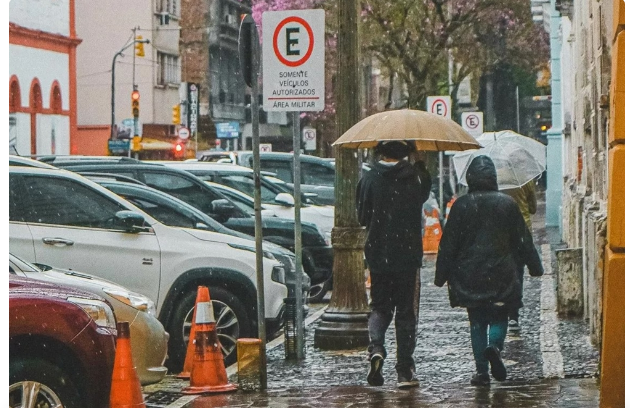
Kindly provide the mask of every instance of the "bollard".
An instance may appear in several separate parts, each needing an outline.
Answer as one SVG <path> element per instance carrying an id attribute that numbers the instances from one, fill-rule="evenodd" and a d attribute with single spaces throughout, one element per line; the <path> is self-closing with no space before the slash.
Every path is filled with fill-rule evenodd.
<path id="1" fill-rule="evenodd" d="M 583 291 L 583 277 L 582 248 L 570 248 L 556 250 L 557 261 L 558 265 L 557 290 L 557 308 L 559 316 L 570 317 L 582 317 L 584 312 Z"/>
<path id="2" fill-rule="evenodd" d="M 298 359 L 298 339 L 297 341 L 298 333 L 297 325 L 298 311 L 297 302 L 295 298 L 284 298 L 285 308 L 284 323 L 285 345 L 285 359 L 292 360 Z M 301 334 L 304 338 L 304 333 Z"/>
<path id="3" fill-rule="evenodd" d="M 262 389 L 260 382 L 260 358 L 261 340 L 254 338 L 241 338 L 237 340 L 237 353 L 238 375 L 238 380 L 239 388 L 244 391 L 256 391 Z"/>

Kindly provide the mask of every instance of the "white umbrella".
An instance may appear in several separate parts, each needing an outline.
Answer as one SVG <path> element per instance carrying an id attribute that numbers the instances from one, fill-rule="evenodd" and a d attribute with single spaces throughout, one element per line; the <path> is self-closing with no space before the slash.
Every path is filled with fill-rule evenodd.
<path id="1" fill-rule="evenodd" d="M 531 153 L 538 162 L 546 168 L 546 146 L 535 139 L 520 134 L 510 130 L 502 130 L 504 131 L 490 132 L 486 132 L 475 139 L 484 147 L 489 143 L 494 141 L 501 142 L 513 142 L 518 144 Z"/>
<path id="2" fill-rule="evenodd" d="M 487 136 L 482 140 L 483 134 L 478 140 L 483 145 L 482 149 L 457 153 L 452 158 L 458 182 L 467 187 L 466 174 L 470 162 L 476 157 L 482 155 L 490 157 L 493 161 L 497 170 L 498 185 L 501 190 L 521 187 L 531 180 L 541 175 L 546 169 L 545 146 L 537 141 L 529 139 L 533 142 L 542 146 L 542 155 L 539 147 L 528 142 L 520 143 L 512 138 L 493 137 Z"/>

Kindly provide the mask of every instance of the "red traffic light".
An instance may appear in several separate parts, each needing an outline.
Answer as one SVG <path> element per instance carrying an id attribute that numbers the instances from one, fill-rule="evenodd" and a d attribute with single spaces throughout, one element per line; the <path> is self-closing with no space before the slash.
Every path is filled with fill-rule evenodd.
<path id="1" fill-rule="evenodd" d="M 140 94 L 138 90 L 134 90 L 131 95 L 132 101 L 138 101 L 140 98 Z"/>

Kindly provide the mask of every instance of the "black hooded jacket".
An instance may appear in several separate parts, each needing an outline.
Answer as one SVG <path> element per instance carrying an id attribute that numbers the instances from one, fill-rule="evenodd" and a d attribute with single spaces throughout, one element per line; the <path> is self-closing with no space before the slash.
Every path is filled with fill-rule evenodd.
<path id="1" fill-rule="evenodd" d="M 422 238 L 423 203 L 430 197 L 431 178 L 423 163 L 418 162 L 412 166 L 408 161 L 402 160 L 392 166 L 378 163 L 359 180 L 356 195 L 356 204 L 360 225 L 367 227 L 367 238 L 365 246 L 365 255 L 371 273 L 383 273 L 392 274 L 417 270 L 421 266 L 423 253 Z"/>
<path id="2" fill-rule="evenodd" d="M 448 281 L 450 303 L 452 307 L 477 307 L 491 305 L 515 307 L 522 306 L 522 284 L 517 273 L 523 265 L 527 265 L 531 276 L 540 276 L 544 273 L 541 261 L 533 242 L 531 234 L 524 221 L 517 204 L 512 198 L 498 191 L 496 168 L 488 156 L 480 156 L 473 159 L 468 169 L 466 177 L 469 188 L 468 193 L 455 201 L 452 207 L 440 241 L 436 265 L 435 285 L 442 286 Z"/>

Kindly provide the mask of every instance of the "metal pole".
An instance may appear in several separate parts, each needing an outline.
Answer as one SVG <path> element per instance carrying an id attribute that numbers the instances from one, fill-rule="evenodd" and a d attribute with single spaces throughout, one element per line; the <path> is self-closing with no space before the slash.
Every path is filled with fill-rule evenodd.
<path id="1" fill-rule="evenodd" d="M 303 334 L 304 330 L 303 313 L 302 308 L 303 304 L 302 285 L 302 240 L 301 217 L 301 163 L 300 159 L 301 147 L 300 120 L 300 114 L 296 110 L 293 114 L 293 147 L 294 153 L 293 157 L 294 185 L 294 191 L 295 245 L 296 267 L 295 291 L 296 301 L 296 328 L 297 334 L 296 338 L 297 352 L 297 360 L 304 359 L 304 338 Z"/>
<path id="2" fill-rule="evenodd" d="M 252 113 L 252 140 L 254 181 L 255 233 L 256 261 L 257 289 L 258 331 L 258 336 L 261 341 L 260 362 L 260 382 L 262 391 L 267 389 L 266 335 L 264 293 L 264 284 L 262 250 L 262 237 L 261 188 L 260 149 L 259 126 L 259 111 L 258 96 L 259 92 L 258 71 L 259 64 L 258 57 L 258 41 L 252 41 L 252 101 L 251 105 Z M 257 29 L 255 25 L 251 24 L 252 38 L 256 38 L 253 31 Z"/>
<path id="3" fill-rule="evenodd" d="M 114 139 L 115 114 L 115 65 L 116 59 L 121 52 L 119 50 L 114 56 L 112 62 L 112 67 L 111 90 L 111 123 L 110 136 L 110 140 Z"/>
<path id="4" fill-rule="evenodd" d="M 517 129 L 517 133 L 520 133 L 520 105 L 519 88 L 517 85 L 516 90 L 516 111 Z"/>

